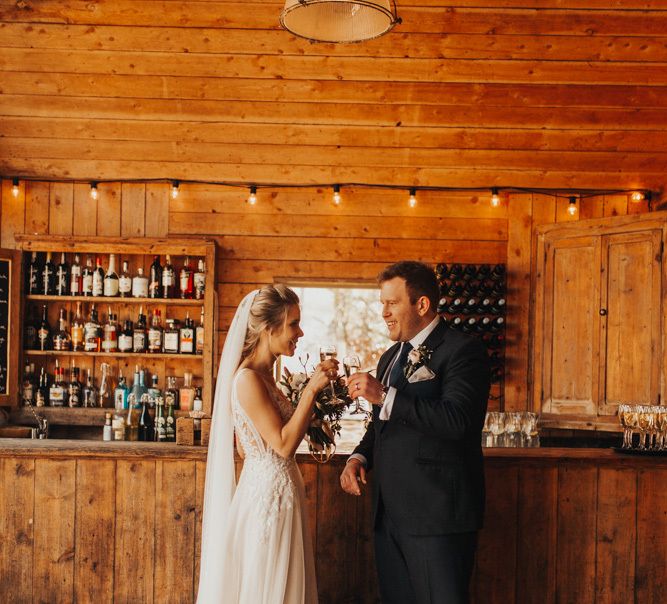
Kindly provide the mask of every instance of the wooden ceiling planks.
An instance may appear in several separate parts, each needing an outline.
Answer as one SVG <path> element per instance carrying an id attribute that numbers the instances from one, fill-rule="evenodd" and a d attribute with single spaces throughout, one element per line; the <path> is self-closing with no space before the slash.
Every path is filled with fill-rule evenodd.
<path id="1" fill-rule="evenodd" d="M 88 179 L 172 178 L 197 180 L 290 183 L 360 182 L 449 187 L 636 188 L 663 189 L 667 169 L 667 4 L 659 0 L 459 0 L 454 6 L 438 0 L 410 0 L 397 3 L 403 22 L 390 34 L 361 45 L 310 44 L 279 29 L 280 2 L 109 0 L 60 2 L 25 0 L 0 2 L 0 173 L 6 176 Z"/>

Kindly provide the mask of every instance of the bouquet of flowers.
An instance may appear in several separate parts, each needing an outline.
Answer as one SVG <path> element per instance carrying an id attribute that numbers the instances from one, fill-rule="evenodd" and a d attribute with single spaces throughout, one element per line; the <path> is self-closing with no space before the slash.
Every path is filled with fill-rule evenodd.
<path id="1" fill-rule="evenodd" d="M 337 377 L 331 384 L 320 391 L 315 402 L 312 419 L 305 436 L 310 453 L 318 462 L 323 463 L 328 462 L 335 452 L 335 438 L 341 432 L 340 420 L 348 406 L 354 404 L 342 377 Z M 305 363 L 301 362 L 304 368 L 304 372 L 290 372 L 286 367 L 278 386 L 294 407 L 296 407 L 306 386 L 310 380 Z"/>

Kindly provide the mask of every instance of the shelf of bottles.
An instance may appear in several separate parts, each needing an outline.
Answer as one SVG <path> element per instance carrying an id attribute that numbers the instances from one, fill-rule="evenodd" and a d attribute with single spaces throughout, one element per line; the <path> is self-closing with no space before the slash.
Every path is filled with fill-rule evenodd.
<path id="1" fill-rule="evenodd" d="M 436 275 L 439 283 L 440 293 L 438 312 L 452 329 L 457 329 L 482 339 L 488 348 L 491 364 L 491 378 L 492 382 L 490 408 L 502 408 L 504 387 L 505 362 L 506 292 L 506 268 L 504 264 L 455 264 L 437 264 Z"/>
<path id="2" fill-rule="evenodd" d="M 141 430 L 137 433 L 143 440 L 173 440 L 173 421 L 176 416 L 203 409 L 203 390 L 210 397 L 209 358 L 212 335 L 212 299 L 208 291 L 209 265 L 215 254 L 201 244 L 180 255 L 141 252 L 154 246 L 137 244 L 132 250 L 115 253 L 114 246 L 92 246 L 87 239 L 86 254 L 71 250 L 27 251 L 24 255 L 24 285 L 23 342 L 24 374 L 21 386 L 21 404 L 40 407 L 58 423 L 68 423 L 66 412 L 72 411 L 73 424 L 102 424 L 109 413 L 113 435 L 120 438 L 121 417 L 128 431 L 133 409 L 137 420 L 154 422 L 150 439 Z"/>

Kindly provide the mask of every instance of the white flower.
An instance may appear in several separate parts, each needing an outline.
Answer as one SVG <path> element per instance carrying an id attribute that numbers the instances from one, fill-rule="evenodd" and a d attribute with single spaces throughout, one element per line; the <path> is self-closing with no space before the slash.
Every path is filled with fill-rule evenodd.
<path id="1" fill-rule="evenodd" d="M 290 383 L 293 389 L 299 389 L 300 386 L 304 385 L 307 380 L 307 375 L 303 372 L 296 372 L 291 375 Z"/>
<path id="2" fill-rule="evenodd" d="M 413 364 L 418 364 L 421 360 L 421 354 L 418 349 L 413 349 L 409 352 L 408 356 L 408 360 Z"/>

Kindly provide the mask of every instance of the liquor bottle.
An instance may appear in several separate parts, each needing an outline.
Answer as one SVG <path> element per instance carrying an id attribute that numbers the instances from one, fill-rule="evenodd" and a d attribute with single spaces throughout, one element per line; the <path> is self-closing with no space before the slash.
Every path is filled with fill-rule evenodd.
<path id="1" fill-rule="evenodd" d="M 111 312 L 111 307 L 109 307 L 107 318 L 107 322 L 103 328 L 103 333 L 102 350 L 107 353 L 114 353 L 118 351 L 118 328 L 115 314 Z"/>
<path id="2" fill-rule="evenodd" d="M 174 402 L 165 397 L 165 401 L 167 409 L 165 423 L 165 440 L 168 442 L 175 442 L 176 438 L 175 411 L 174 406 L 175 408 Z"/>
<path id="3" fill-rule="evenodd" d="M 121 441 L 125 440 L 125 417 L 119 410 L 115 410 L 112 419 L 112 425 L 113 441 Z"/>
<path id="4" fill-rule="evenodd" d="M 179 330 L 179 349 L 181 354 L 192 354 L 195 352 L 194 343 L 195 345 L 194 339 L 195 335 L 192 321 L 189 316 L 189 312 L 187 312 L 184 323 Z"/>
<path id="5" fill-rule="evenodd" d="M 489 309 L 491 313 L 496 314 L 501 314 L 505 311 L 506 303 L 506 299 L 501 297 L 491 302 Z"/>
<path id="6" fill-rule="evenodd" d="M 69 407 L 80 407 L 82 404 L 82 385 L 79 379 L 79 373 L 80 371 L 78 367 L 72 367 L 70 374 L 70 381 L 68 387 L 68 399 Z"/>
<path id="7" fill-rule="evenodd" d="M 163 342 L 163 349 L 164 353 L 175 354 L 179 353 L 179 329 L 177 320 L 171 318 L 166 320 L 166 325 L 164 329 Z"/>
<path id="8" fill-rule="evenodd" d="M 191 267 L 190 266 L 190 261 L 189 257 L 186 257 L 179 276 L 179 291 L 181 299 L 192 299 L 194 296 L 194 275 Z"/>
<path id="9" fill-rule="evenodd" d="M 194 444 L 201 444 L 201 417 L 195 417 L 193 423 L 194 439 Z M 203 409 L 203 402 L 201 396 L 201 388 L 197 387 L 195 391 L 192 408 L 196 412 L 201 412 Z"/>
<path id="10" fill-rule="evenodd" d="M 141 409 L 140 403 L 136 401 L 133 394 L 130 394 L 128 398 L 128 407 L 125 425 L 125 439 L 129 441 L 138 441 L 139 425 L 139 413 Z"/>
<path id="11" fill-rule="evenodd" d="M 179 390 L 179 406 L 181 410 L 190 411 L 193 409 L 193 404 L 195 393 L 195 391 L 192 385 L 192 373 L 188 372 L 184 372 L 184 381 L 183 385 Z"/>
<path id="12" fill-rule="evenodd" d="M 104 272 L 101 265 L 101 261 L 98 256 L 96 259 L 96 266 L 93 272 L 92 279 L 92 296 L 97 297 L 104 295 Z"/>
<path id="13" fill-rule="evenodd" d="M 98 320 L 98 314 L 94 304 L 93 304 L 91 308 L 89 320 L 84 325 L 84 350 L 87 352 L 101 352 L 101 327 Z"/>
<path id="14" fill-rule="evenodd" d="M 169 298 L 173 298 L 175 293 L 175 272 L 170 260 L 170 256 L 166 254 L 166 260 L 165 265 L 162 271 L 162 297 L 166 299 Z"/>
<path id="15" fill-rule="evenodd" d="M 153 374 L 151 380 L 151 385 L 148 389 L 148 394 L 150 398 L 150 406 L 155 407 L 157 399 L 162 397 L 162 393 L 158 386 L 158 382 L 159 378 L 157 374 Z"/>
<path id="16" fill-rule="evenodd" d="M 164 394 L 165 403 L 168 409 L 170 406 L 174 409 L 179 409 L 179 392 L 176 386 L 176 378 L 173 376 L 167 376 L 166 381 L 166 386 Z"/>
<path id="17" fill-rule="evenodd" d="M 98 405 L 99 394 L 98 390 L 94 384 L 92 374 L 90 369 L 87 369 L 87 373 L 86 384 L 83 389 L 83 407 L 90 408 L 97 407 Z"/>
<path id="18" fill-rule="evenodd" d="M 131 320 L 127 319 L 124 322 L 122 331 L 118 335 L 118 351 L 122 353 L 131 353 L 133 350 L 133 326 Z"/>
<path id="19" fill-rule="evenodd" d="M 31 260 L 28 271 L 28 277 L 27 290 L 29 294 L 33 295 L 42 293 L 42 276 L 43 268 L 39 261 L 37 252 L 32 252 Z"/>
<path id="20" fill-rule="evenodd" d="M 24 323 L 24 343 L 25 349 L 29 350 L 39 348 L 38 343 L 38 333 L 39 325 L 36 319 L 34 306 L 30 305 L 27 312 L 27 317 Z"/>
<path id="21" fill-rule="evenodd" d="M 205 341 L 204 314 L 204 308 L 202 305 L 200 316 L 200 323 L 196 326 L 195 331 L 195 348 L 196 354 L 203 354 Z"/>
<path id="22" fill-rule="evenodd" d="M 138 298 L 143 298 L 148 297 L 149 289 L 149 281 L 143 271 L 143 267 L 137 267 L 137 274 L 133 277 L 132 282 L 132 296 Z"/>
<path id="23" fill-rule="evenodd" d="M 105 415 L 105 423 L 103 427 L 103 434 L 102 441 L 112 441 L 112 418 L 111 413 L 106 412 Z"/>
<path id="24" fill-rule="evenodd" d="M 67 390 L 64 381 L 64 368 L 60 368 L 58 364 L 58 359 L 56 359 L 56 366 L 54 372 L 54 380 L 49 390 L 49 404 L 53 407 L 63 407 L 67 405 Z"/>
<path id="25" fill-rule="evenodd" d="M 35 393 L 35 407 L 43 407 L 48 405 L 49 397 L 48 379 L 47 374 L 44 367 L 42 367 L 40 372 L 39 383 L 37 390 Z"/>
<path id="26" fill-rule="evenodd" d="M 138 319 L 133 328 L 133 353 L 144 353 L 147 349 L 147 338 L 146 317 L 143 313 L 143 308 L 140 307 Z"/>
<path id="27" fill-rule="evenodd" d="M 37 331 L 37 337 L 39 349 L 43 351 L 50 350 L 52 345 L 51 334 L 51 330 L 50 326 L 48 322 L 47 313 L 47 306 L 43 304 L 43 309 L 42 318 L 41 322 Z"/>
<path id="28" fill-rule="evenodd" d="M 47 251 L 46 261 L 42 269 L 42 289 L 41 293 L 45 295 L 54 295 L 56 291 L 56 269 L 52 261 L 52 253 Z"/>
<path id="29" fill-rule="evenodd" d="M 69 289 L 70 295 L 77 296 L 82 294 L 82 267 L 81 267 L 79 254 L 75 254 L 73 262 L 70 270 Z"/>
<path id="30" fill-rule="evenodd" d="M 34 404 L 35 400 L 35 389 L 36 391 L 34 380 L 34 365 L 26 362 L 24 373 L 21 392 L 21 398 L 23 406 L 29 406 Z"/>
<path id="31" fill-rule="evenodd" d="M 56 294 L 60 296 L 66 296 L 69 292 L 69 283 L 70 269 L 69 265 L 66 261 L 65 253 L 61 251 L 61 260 L 56 269 Z"/>
<path id="32" fill-rule="evenodd" d="M 204 260 L 200 258 L 198 261 L 198 266 L 197 270 L 194 274 L 193 280 L 194 288 L 194 297 L 199 300 L 203 299 L 205 294 L 206 273 Z"/>
<path id="33" fill-rule="evenodd" d="M 106 362 L 100 363 L 101 375 L 99 390 L 99 406 L 103 408 L 111 406 L 113 394 L 111 387 L 111 366 Z"/>
<path id="34" fill-rule="evenodd" d="M 130 297 L 132 294 L 132 278 L 129 272 L 129 265 L 127 260 L 124 260 L 122 264 L 122 270 L 119 276 L 118 281 L 118 291 L 121 298 Z"/>
<path id="35" fill-rule="evenodd" d="M 163 333 L 161 322 L 160 312 L 158 309 L 154 309 L 150 327 L 149 327 L 147 336 L 148 344 L 148 353 L 162 353 Z"/>
<path id="36" fill-rule="evenodd" d="M 71 347 L 72 351 L 80 351 L 84 350 L 84 324 L 81 315 L 81 303 L 77 301 L 76 311 L 71 323 Z"/>
<path id="37" fill-rule="evenodd" d="M 138 440 L 146 442 L 146 441 L 151 442 L 154 440 L 154 424 L 153 419 L 149 411 L 149 394 L 143 394 L 141 400 L 141 413 L 139 418 L 138 433 Z"/>
<path id="38" fill-rule="evenodd" d="M 162 268 L 160 264 L 159 258 L 156 254 L 150 268 L 149 288 L 149 292 L 148 294 L 150 298 L 158 298 L 162 297 Z"/>
<path id="39" fill-rule="evenodd" d="M 163 397 L 159 396 L 155 400 L 155 404 L 156 410 L 155 419 L 154 440 L 157 442 L 164 442 L 167 440 L 166 429 L 166 420 L 164 406 L 164 401 Z"/>
<path id="40" fill-rule="evenodd" d="M 86 261 L 86 265 L 82 272 L 82 296 L 93 296 L 93 275 L 92 262 L 90 257 L 87 257 Z"/>
<path id="41" fill-rule="evenodd" d="M 113 297 L 118 296 L 119 290 L 119 278 L 115 268 L 115 254 L 110 254 L 109 259 L 109 265 L 105 277 L 104 275 L 103 292 L 104 296 L 109 297 Z"/>
<path id="42" fill-rule="evenodd" d="M 53 349 L 59 351 L 69 351 L 71 348 L 71 338 L 67 328 L 66 310 L 61 307 L 59 315 L 59 327 L 53 337 Z"/>
<path id="43" fill-rule="evenodd" d="M 128 404 L 129 388 L 127 385 L 125 377 L 122 374 L 122 370 L 119 370 L 119 376 L 118 383 L 114 391 L 114 408 L 117 410 L 124 410 L 128 408 Z"/>
<path id="44" fill-rule="evenodd" d="M 130 391 L 130 394 L 134 395 L 134 400 L 140 402 L 143 395 L 147 393 L 147 389 L 144 382 L 144 378 L 145 374 L 144 370 L 140 370 L 139 366 L 136 364 L 135 369 L 134 378 L 132 387 Z"/>

